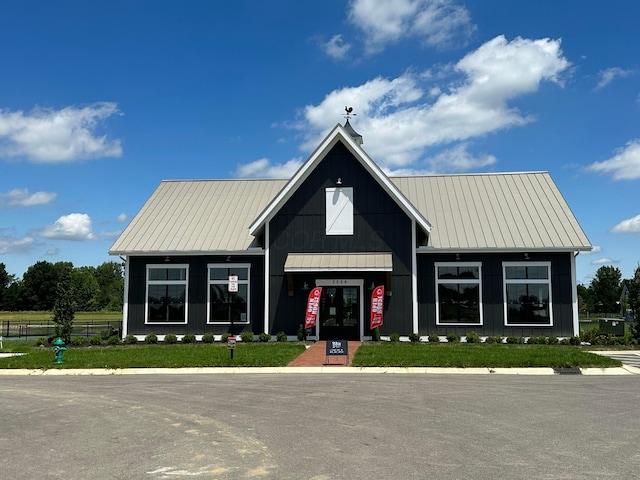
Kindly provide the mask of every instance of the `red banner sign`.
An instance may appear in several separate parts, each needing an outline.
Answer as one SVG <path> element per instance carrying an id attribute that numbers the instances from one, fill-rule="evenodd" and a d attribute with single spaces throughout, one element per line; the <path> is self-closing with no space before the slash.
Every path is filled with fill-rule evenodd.
<path id="1" fill-rule="evenodd" d="M 370 329 L 373 329 L 382 325 L 383 323 L 384 295 L 384 286 L 377 286 L 373 291 L 371 297 L 371 308 Z"/>
<path id="2" fill-rule="evenodd" d="M 310 293 L 308 299 L 305 322 L 305 329 L 315 327 L 317 319 L 319 307 L 319 303 L 322 289 L 322 287 L 315 287 Z"/>

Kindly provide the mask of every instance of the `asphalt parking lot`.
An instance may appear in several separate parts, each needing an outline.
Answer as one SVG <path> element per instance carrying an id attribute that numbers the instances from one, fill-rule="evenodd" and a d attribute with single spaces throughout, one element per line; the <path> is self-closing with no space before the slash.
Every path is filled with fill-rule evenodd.
<path id="1" fill-rule="evenodd" d="M 210 478 L 217 479 L 403 479 L 416 478 L 531 479 L 640 478 L 640 417 L 636 413 L 640 387 L 638 376 L 585 376 L 579 375 L 527 376 L 386 374 L 382 375 L 214 374 L 210 375 L 50 376 L 7 376 L 0 378 L 0 470 L 3 478 L 136 479 Z"/>

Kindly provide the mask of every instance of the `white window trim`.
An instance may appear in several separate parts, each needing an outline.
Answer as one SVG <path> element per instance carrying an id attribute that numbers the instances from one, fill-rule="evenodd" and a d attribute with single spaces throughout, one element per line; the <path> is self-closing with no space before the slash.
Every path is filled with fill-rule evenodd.
<path id="1" fill-rule="evenodd" d="M 552 282 L 551 262 L 503 262 L 503 302 L 504 326 L 509 327 L 551 327 L 554 325 L 553 320 Z M 506 290 L 507 284 L 544 284 L 548 285 L 549 293 L 549 323 L 508 323 L 508 316 L 507 292 Z M 506 267 L 541 267 L 543 266 L 548 268 L 548 279 L 506 279 Z"/>
<path id="2" fill-rule="evenodd" d="M 460 261 L 458 262 L 435 262 L 435 296 L 436 318 L 436 325 L 441 326 L 473 326 L 480 327 L 484 325 L 483 311 L 482 282 L 482 262 L 468 262 Z M 439 295 L 438 284 L 458 284 L 461 283 L 477 283 L 479 286 L 479 323 L 440 322 Z M 438 279 L 438 267 L 466 267 L 478 267 L 478 279 Z"/>
<path id="3" fill-rule="evenodd" d="M 145 309 L 145 324 L 154 325 L 167 325 L 188 324 L 188 313 L 189 273 L 189 264 L 146 264 Z M 149 321 L 149 307 L 148 303 L 149 295 L 149 284 L 164 285 L 185 285 L 185 319 L 181 322 L 155 322 Z M 149 280 L 149 270 L 154 268 L 159 269 L 185 269 L 185 280 Z"/>
<path id="4" fill-rule="evenodd" d="M 218 321 L 211 321 L 210 315 L 211 291 L 210 287 L 212 284 L 221 285 L 228 285 L 228 280 L 211 280 L 211 269 L 216 268 L 223 268 L 227 269 L 232 268 L 247 268 L 247 280 L 238 280 L 238 284 L 247 285 L 247 304 L 246 321 L 233 321 L 234 325 L 246 325 L 250 324 L 251 292 L 250 282 L 251 274 L 251 264 L 231 263 L 216 263 L 207 265 L 207 324 L 212 325 L 230 325 L 231 321 L 226 321 L 222 322 Z"/>

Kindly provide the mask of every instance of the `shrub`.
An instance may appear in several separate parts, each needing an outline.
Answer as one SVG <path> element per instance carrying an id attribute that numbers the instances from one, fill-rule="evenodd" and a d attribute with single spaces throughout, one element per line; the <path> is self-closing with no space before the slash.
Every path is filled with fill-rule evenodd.
<path id="1" fill-rule="evenodd" d="M 492 344 L 501 344 L 503 340 L 504 339 L 500 336 L 489 336 L 485 339 L 485 343 Z"/>
<path id="2" fill-rule="evenodd" d="M 548 340 L 546 337 L 542 336 L 532 336 L 528 338 L 527 343 L 527 344 L 531 344 L 544 345 L 548 344 Z"/>
<path id="3" fill-rule="evenodd" d="M 548 344 L 551 345 L 556 345 L 559 343 L 559 339 L 558 338 L 554 336 L 550 336 L 548 339 Z"/>
<path id="4" fill-rule="evenodd" d="M 300 325 L 297 334 L 298 339 L 299 341 L 303 341 L 306 340 L 307 336 L 307 332 L 303 325 L 301 323 Z"/>
<path id="5" fill-rule="evenodd" d="M 215 338 L 213 334 L 208 332 L 208 333 L 203 334 L 202 338 L 202 342 L 206 344 L 210 344 L 213 343 Z"/>
<path id="6" fill-rule="evenodd" d="M 254 333 L 251 331 L 245 331 L 241 333 L 240 337 L 242 341 L 246 343 L 250 343 L 254 341 Z"/>
<path id="7" fill-rule="evenodd" d="M 225 343 L 229 340 L 227 339 L 232 336 L 230 333 L 224 333 L 221 338 L 221 340 L 224 344 Z"/>
<path id="8" fill-rule="evenodd" d="M 381 337 L 379 329 L 379 327 L 375 327 L 372 331 L 372 340 L 376 342 L 379 342 Z"/>
<path id="9" fill-rule="evenodd" d="M 164 343 L 167 344 L 176 344 L 178 340 L 177 341 L 177 336 L 174 334 L 166 334 L 164 338 Z"/>
<path id="10" fill-rule="evenodd" d="M 506 339 L 506 343 L 509 344 L 524 344 L 524 337 L 518 336 L 507 336 Z"/>
<path id="11" fill-rule="evenodd" d="M 580 345 L 581 341 L 579 337 L 575 336 L 573 336 L 569 338 L 569 344 L 572 345 L 576 346 Z"/>
<path id="12" fill-rule="evenodd" d="M 137 337 L 136 337 L 133 335 L 127 335 L 124 339 L 124 343 L 130 345 L 136 345 L 138 342 Z"/>
<path id="13" fill-rule="evenodd" d="M 434 333 L 433 333 L 428 336 L 428 342 L 433 343 L 440 343 L 440 338 L 438 334 Z"/>
<path id="14" fill-rule="evenodd" d="M 85 338 L 84 337 L 76 336 L 77 337 L 72 337 L 71 341 L 71 345 L 76 346 L 83 346 L 85 342 Z"/>
<path id="15" fill-rule="evenodd" d="M 411 333 L 409 336 L 409 338 L 410 342 L 415 343 L 417 343 L 421 341 L 420 336 L 418 333 Z"/>
<path id="16" fill-rule="evenodd" d="M 120 345 L 121 343 L 121 341 L 118 335 L 111 335 L 107 340 L 107 344 L 110 345 Z"/>
<path id="17" fill-rule="evenodd" d="M 283 331 L 281 331 L 276 334 L 276 341 L 279 342 L 286 342 L 287 340 L 287 336 L 285 332 Z"/>
<path id="18" fill-rule="evenodd" d="M 109 337 L 112 336 L 113 333 L 112 333 L 111 329 L 107 330 L 102 330 L 99 332 L 99 336 L 104 340 L 108 340 Z"/>
<path id="19" fill-rule="evenodd" d="M 271 335 L 265 332 L 259 334 L 259 341 L 263 343 L 269 342 L 271 339 Z"/>
<path id="20" fill-rule="evenodd" d="M 151 333 L 147 335 L 146 334 L 144 341 L 144 343 L 149 344 L 156 344 L 158 341 L 157 337 L 155 334 Z"/>
<path id="21" fill-rule="evenodd" d="M 185 344 L 191 344 L 196 343 L 196 339 L 195 335 L 191 334 L 187 334 L 183 336 L 181 341 Z"/>
<path id="22" fill-rule="evenodd" d="M 96 335 L 89 338 L 89 344 L 93 346 L 97 346 L 102 345 L 103 339 L 101 335 Z"/>
<path id="23" fill-rule="evenodd" d="M 446 335 L 447 342 L 451 343 L 455 343 L 460 342 L 461 337 L 459 334 L 455 333 L 450 333 Z"/>
<path id="24" fill-rule="evenodd" d="M 480 343 L 481 341 L 481 339 L 478 333 L 474 332 L 469 332 L 466 336 L 466 343 Z"/>
<path id="25" fill-rule="evenodd" d="M 48 344 L 49 343 L 47 338 L 43 337 L 38 337 L 35 342 L 35 346 L 47 346 Z"/>
<path id="26" fill-rule="evenodd" d="M 389 340 L 392 342 L 398 342 L 400 339 L 400 335 L 396 332 L 395 332 L 390 335 Z"/>
<path id="27" fill-rule="evenodd" d="M 570 339 L 566 338 L 564 338 L 559 341 L 560 345 L 570 345 Z"/>

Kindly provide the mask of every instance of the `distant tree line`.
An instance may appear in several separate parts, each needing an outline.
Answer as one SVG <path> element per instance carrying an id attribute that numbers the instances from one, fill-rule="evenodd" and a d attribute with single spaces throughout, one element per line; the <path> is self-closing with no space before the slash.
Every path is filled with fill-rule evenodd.
<path id="1" fill-rule="evenodd" d="M 630 312 L 640 323 L 640 264 L 636 269 L 632 278 L 623 280 L 620 269 L 610 266 L 603 266 L 598 269 L 590 284 L 586 286 L 581 284 L 577 285 L 578 293 L 578 304 L 580 313 L 590 313 L 603 315 L 616 315 Z"/>
<path id="2" fill-rule="evenodd" d="M 124 288 L 123 267 L 119 262 L 106 262 L 96 267 L 90 266 L 76 267 L 70 262 L 62 262 L 52 263 L 45 261 L 39 261 L 27 269 L 22 279 L 18 279 L 13 275 L 7 273 L 5 264 L 0 262 L 0 311 L 49 311 L 53 310 L 59 291 L 60 283 L 64 282 L 64 288 L 68 288 L 73 305 L 75 311 L 121 311 L 123 304 L 123 292 Z"/>

